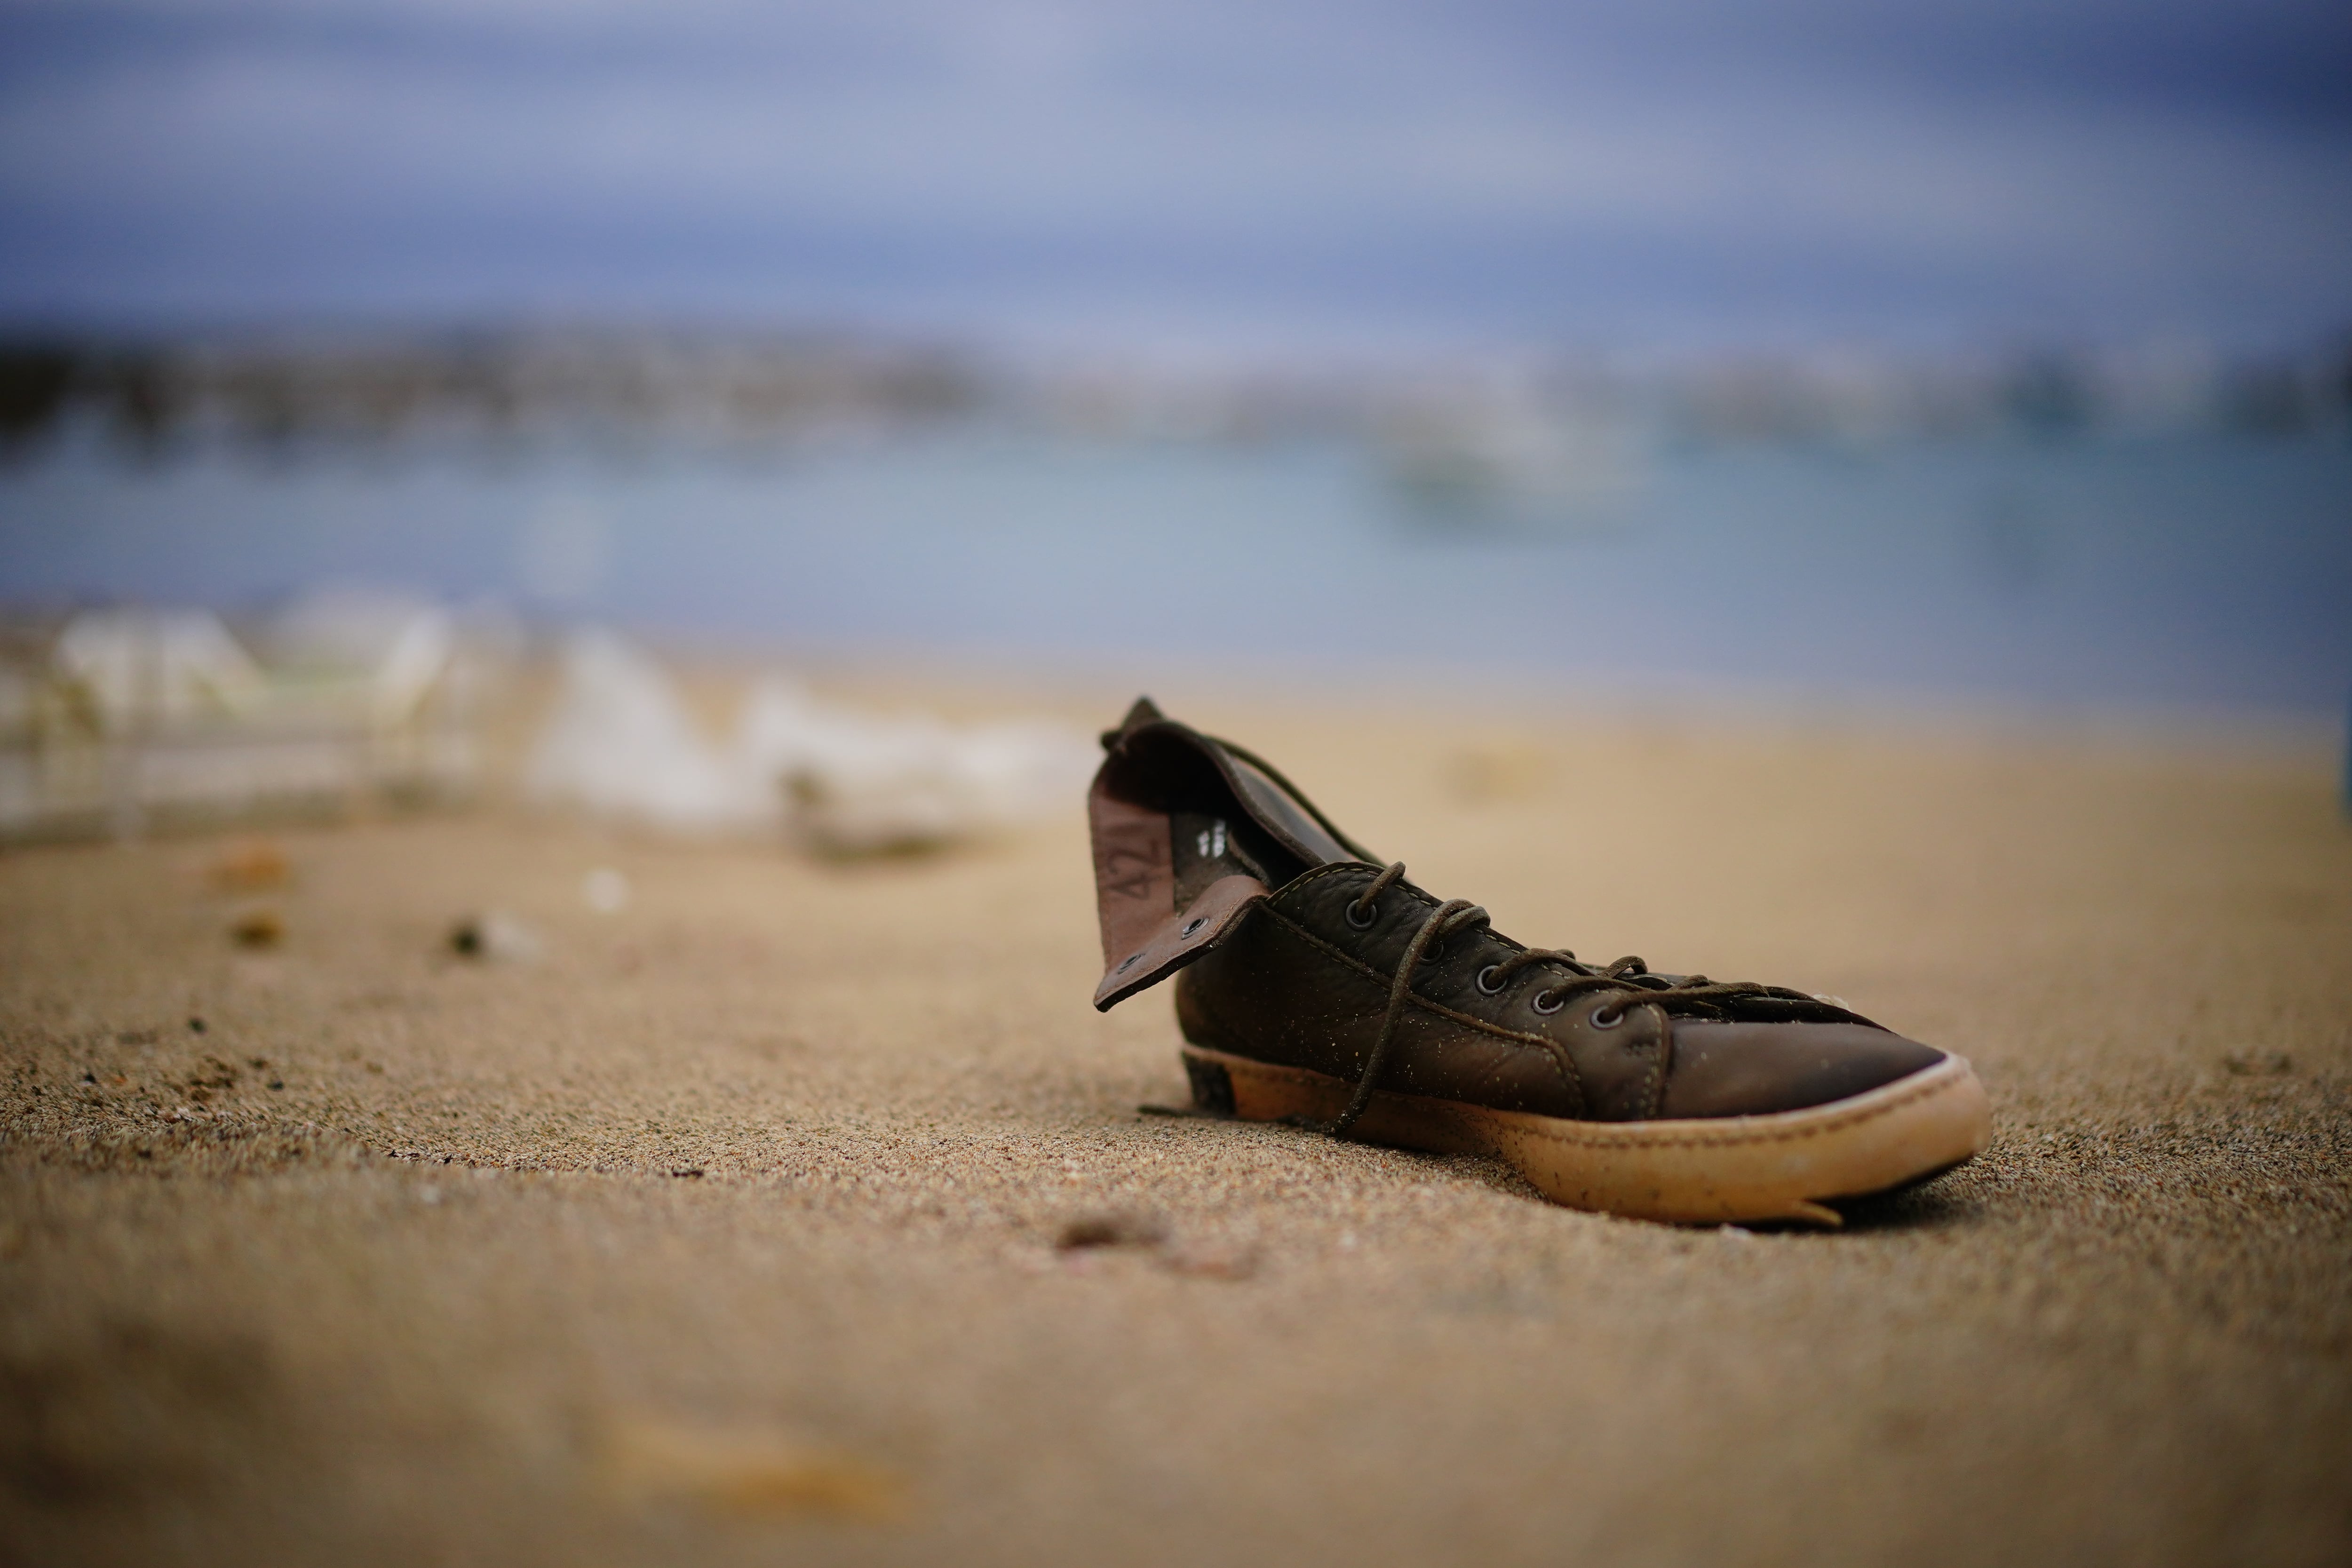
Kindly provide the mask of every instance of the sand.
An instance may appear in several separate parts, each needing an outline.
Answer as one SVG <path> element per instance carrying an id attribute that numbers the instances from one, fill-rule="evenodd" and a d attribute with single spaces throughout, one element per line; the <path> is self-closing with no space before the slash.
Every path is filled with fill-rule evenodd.
<path id="1" fill-rule="evenodd" d="M 1501 1167 L 1136 1110 L 1182 1094 L 1166 994 L 1094 1014 L 1097 944 L 1079 814 L 1016 840 L 933 858 L 824 865 L 773 845 L 670 845 L 499 809 L 274 833 L 287 882 L 219 837 L 0 854 L 0 1553 L 20 1562 L 615 1563 L 2337 1563 L 2352 1552 L 2352 847 L 2321 749 L 2003 726 L 1413 708 L 1165 692 L 1172 710 L 1270 753 L 1356 834 L 1523 940 L 1821 990 L 1975 1061 L 1995 1101 L 1997 1141 L 1979 1162 L 1831 1233 L 1667 1228 L 1551 1207 Z M 459 918 L 495 908 L 537 936 L 537 961 L 461 959 L 444 942 Z M 599 913 L 582 890 L 598 867 L 628 879 L 627 908 Z M 232 939 L 258 912 L 283 932 L 273 947 Z"/>

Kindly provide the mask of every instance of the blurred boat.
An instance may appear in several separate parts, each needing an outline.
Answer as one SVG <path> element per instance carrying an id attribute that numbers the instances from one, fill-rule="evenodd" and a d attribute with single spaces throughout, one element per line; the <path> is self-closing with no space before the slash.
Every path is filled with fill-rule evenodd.
<path id="1" fill-rule="evenodd" d="M 1474 404 L 1451 407 L 1423 405 L 1390 418 L 1380 430 L 1380 451 L 1388 478 L 1414 519 L 1426 526 L 1450 530 L 1532 530 L 1568 532 L 1615 531 L 1626 524 L 1629 507 L 1645 487 L 1649 464 L 1631 426 L 1531 405 Z"/>
<path id="2" fill-rule="evenodd" d="M 327 595 L 299 601 L 241 641 L 216 615 L 196 609 L 113 608 L 82 611 L 51 626 L 14 627 L 0 652 L 0 839 L 133 836 L 155 827 L 290 814 L 346 813 L 377 803 L 443 801 L 469 792 L 478 763 L 471 717 L 474 677 L 447 613 L 429 605 L 376 595 Z"/>

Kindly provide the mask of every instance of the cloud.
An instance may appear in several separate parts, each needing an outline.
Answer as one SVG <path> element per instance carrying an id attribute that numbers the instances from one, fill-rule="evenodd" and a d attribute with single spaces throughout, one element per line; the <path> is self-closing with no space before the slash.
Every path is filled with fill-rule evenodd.
<path id="1" fill-rule="evenodd" d="M 2221 18 L 2201 5 L 1930 0 L 1896 9 L 1837 0 L 1766 7 L 1669 0 L 1636 9 L 1477 4 L 956 5 L 931 0 L 772 6 L 743 0 L 188 0 L 86 5 L 23 0 L 0 9 L 0 307 L 23 311 L 539 309 L 903 315 L 987 331 L 1209 329 L 1314 318 L 1338 335 L 1865 329 L 2314 331 L 2352 316 L 2352 112 L 2320 61 L 2348 35 L 2331 9 L 2273 3 Z"/>

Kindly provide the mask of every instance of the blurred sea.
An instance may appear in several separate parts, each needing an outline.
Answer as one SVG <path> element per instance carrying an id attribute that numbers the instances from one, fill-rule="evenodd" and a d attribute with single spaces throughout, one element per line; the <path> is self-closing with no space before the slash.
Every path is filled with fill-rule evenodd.
<path id="1" fill-rule="evenodd" d="M 974 656 L 1049 667 L 1250 670 L 1281 659 L 1310 676 L 1459 675 L 1512 687 L 1771 687 L 1809 694 L 2015 700 L 2029 706 L 2340 713 L 2352 686 L 2352 447 L 2337 437 L 1974 438 L 1874 446 L 1726 445 L 1647 452 L 1586 493 L 1525 497 L 1401 484 L 1390 455 L 1359 439 L 1112 441 L 965 431 L 748 455 L 651 444 L 266 453 L 224 446 L 135 462 L 98 443 L 69 443 L 0 470 L 0 600 L 17 605 L 120 600 L 247 607 L 319 583 L 377 584 L 514 606 L 536 622 L 607 621 L 686 646 L 808 654 Z"/>

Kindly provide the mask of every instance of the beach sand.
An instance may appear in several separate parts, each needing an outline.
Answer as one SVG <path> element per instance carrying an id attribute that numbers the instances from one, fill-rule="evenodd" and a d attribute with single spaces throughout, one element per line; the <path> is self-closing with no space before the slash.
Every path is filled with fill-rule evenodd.
<path id="1" fill-rule="evenodd" d="M 1268 753 L 1354 834 L 1524 941 L 1817 990 L 1975 1062 L 1996 1107 L 1996 1142 L 1976 1163 L 1828 1232 L 1673 1228 L 1551 1207 L 1499 1165 L 1334 1142 L 1295 1130 L 1138 1114 L 1183 1093 L 1168 992 L 1092 1012 L 1098 953 L 1081 815 L 960 854 L 827 865 L 773 844 L 671 844 L 500 808 L 274 832 L 287 879 L 222 836 L 0 854 L 0 1558 L 26 1563 L 2341 1563 L 2352 1555 L 2352 845 L 2321 750 L 1957 720 L 1938 725 L 1613 710 L 1445 715 L 1433 705 L 1161 692 L 1172 712 Z M 459 919 L 493 909 L 537 933 L 536 961 L 461 958 L 446 940 Z M 582 894 L 598 867 L 625 875 L 628 906 L 599 913 Z"/>

